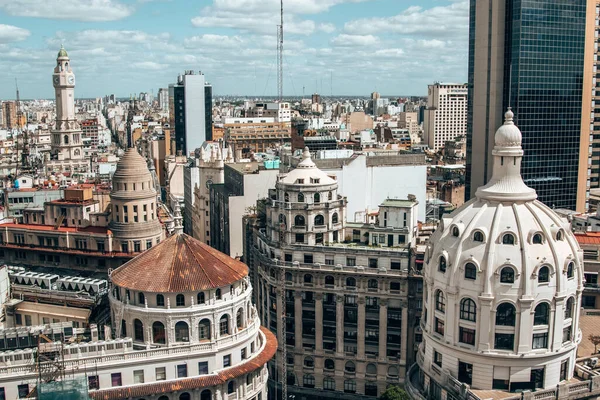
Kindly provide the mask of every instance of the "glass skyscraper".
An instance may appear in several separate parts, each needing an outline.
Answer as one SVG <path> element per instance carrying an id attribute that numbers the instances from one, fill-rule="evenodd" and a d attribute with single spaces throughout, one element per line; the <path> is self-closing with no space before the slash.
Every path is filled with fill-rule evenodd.
<path id="1" fill-rule="evenodd" d="M 584 95 L 584 71 L 586 63 L 586 31 L 589 32 L 589 21 L 586 17 L 589 0 L 492 0 L 471 0 L 469 50 L 469 92 L 467 142 L 467 180 L 466 197 L 472 196 L 477 187 L 491 178 L 493 139 L 495 128 L 501 124 L 504 111 L 510 106 L 514 111 L 516 123 L 522 132 L 525 155 L 522 166 L 522 174 L 526 183 L 537 190 L 539 199 L 551 207 L 573 209 L 580 209 L 585 200 L 591 103 Z"/>

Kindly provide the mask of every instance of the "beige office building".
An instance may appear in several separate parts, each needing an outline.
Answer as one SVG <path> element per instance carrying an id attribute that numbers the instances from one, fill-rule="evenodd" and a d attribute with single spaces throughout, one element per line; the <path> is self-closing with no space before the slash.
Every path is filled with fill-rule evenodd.
<path id="1" fill-rule="evenodd" d="M 467 94 L 468 90 L 466 84 L 444 83 L 436 83 L 428 86 L 428 103 L 425 111 L 424 124 L 424 130 L 425 142 L 432 150 L 437 151 L 444 147 L 445 141 L 453 141 L 456 137 L 466 135 L 467 109 Z"/>

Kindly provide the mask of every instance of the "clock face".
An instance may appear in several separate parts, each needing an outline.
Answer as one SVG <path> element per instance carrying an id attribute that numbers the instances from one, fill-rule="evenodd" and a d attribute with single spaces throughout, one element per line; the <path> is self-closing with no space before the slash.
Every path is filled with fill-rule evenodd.
<path id="1" fill-rule="evenodd" d="M 59 82 L 59 76 L 54 76 L 53 79 L 54 84 L 58 84 Z"/>
<path id="2" fill-rule="evenodd" d="M 73 75 L 70 75 L 68 78 L 68 83 L 72 85 L 75 83 L 75 79 Z"/>

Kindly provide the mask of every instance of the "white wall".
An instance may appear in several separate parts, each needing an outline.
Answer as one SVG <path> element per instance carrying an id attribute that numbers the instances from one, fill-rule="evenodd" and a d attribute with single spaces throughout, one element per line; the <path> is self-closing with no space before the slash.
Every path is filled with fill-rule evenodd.
<path id="1" fill-rule="evenodd" d="M 184 75 L 185 117 L 186 141 L 187 150 L 188 154 L 197 148 L 201 147 L 206 139 L 205 124 L 205 79 L 204 75 Z"/>
<path id="2" fill-rule="evenodd" d="M 348 198 L 347 213 L 347 220 L 353 222 L 360 222 L 354 220 L 355 213 L 367 209 L 375 209 L 387 198 L 393 198 L 406 199 L 409 194 L 415 195 L 418 202 L 418 220 L 424 221 L 426 213 L 426 186 L 427 168 L 425 164 L 416 166 L 410 165 L 367 167 L 365 155 L 359 155 L 354 161 L 340 169 L 321 169 L 327 173 L 336 176 L 339 184 L 339 193 Z"/>

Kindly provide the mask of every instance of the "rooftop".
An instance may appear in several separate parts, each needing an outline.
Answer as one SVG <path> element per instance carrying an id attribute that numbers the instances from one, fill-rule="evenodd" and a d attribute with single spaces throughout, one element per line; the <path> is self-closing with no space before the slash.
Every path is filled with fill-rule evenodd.
<path id="1" fill-rule="evenodd" d="M 415 200 L 397 199 L 391 199 L 389 198 L 385 200 L 384 201 L 380 206 L 389 207 L 411 207 L 419 203 Z"/>
<path id="2" fill-rule="evenodd" d="M 575 232 L 575 237 L 580 245 L 600 245 L 600 232 L 589 232 L 581 233 L 577 232 L 576 234 Z"/>
<path id="3" fill-rule="evenodd" d="M 248 266 L 185 234 L 181 233 L 173 235 L 156 246 L 144 252 L 112 272 L 111 279 L 115 285 L 135 290 L 159 293 L 190 292 L 224 287 L 240 280 L 248 275 Z"/>
<path id="4" fill-rule="evenodd" d="M 0 224 L 0 229 L 5 228 L 26 229 L 43 231 L 60 232 L 62 233 L 67 232 L 71 233 L 72 232 L 90 233 L 103 234 L 111 234 L 107 227 L 92 226 L 84 227 L 71 227 L 61 226 L 55 229 L 55 227 L 51 225 L 24 224 L 14 223 L 7 223 L 5 224 Z"/>

